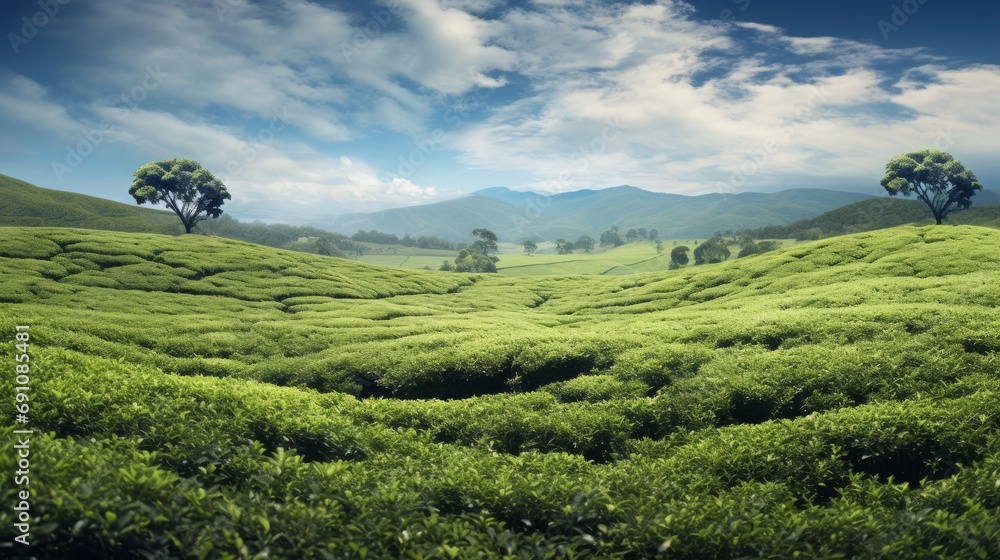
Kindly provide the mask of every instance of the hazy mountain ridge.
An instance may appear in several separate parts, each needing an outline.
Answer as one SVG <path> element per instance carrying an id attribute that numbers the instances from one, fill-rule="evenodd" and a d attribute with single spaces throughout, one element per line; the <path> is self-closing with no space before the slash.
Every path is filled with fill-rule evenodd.
<path id="1" fill-rule="evenodd" d="M 817 215 L 872 196 L 864 194 L 820 189 L 794 189 L 772 193 L 717 193 L 695 196 L 653 192 L 625 185 L 601 190 L 585 190 L 549 195 L 515 191 L 502 187 L 495 187 L 474 192 L 469 196 L 437 203 L 369 213 L 358 213 L 339 216 L 328 228 L 347 235 L 361 229 L 374 229 L 394 234 L 433 235 L 456 240 L 467 240 L 469 231 L 478 227 L 491 228 L 503 240 L 516 242 L 525 237 L 552 240 L 559 238 L 573 239 L 585 234 L 592 236 L 614 225 L 624 229 L 635 227 L 656 228 L 662 238 L 703 237 L 721 230 L 735 230 L 783 224 Z"/>

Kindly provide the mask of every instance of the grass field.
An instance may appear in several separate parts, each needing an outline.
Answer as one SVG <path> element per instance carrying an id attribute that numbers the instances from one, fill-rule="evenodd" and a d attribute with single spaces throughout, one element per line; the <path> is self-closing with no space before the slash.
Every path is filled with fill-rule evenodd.
<path id="1" fill-rule="evenodd" d="M 664 240 L 664 254 L 657 255 L 654 242 L 643 242 L 626 244 L 616 248 L 597 249 L 590 253 L 579 251 L 566 255 L 555 254 L 555 244 L 551 242 L 540 243 L 538 251 L 531 255 L 525 254 L 519 244 L 500 244 L 498 273 L 505 276 L 586 275 L 620 275 L 667 270 L 670 264 L 669 252 L 676 244 L 688 246 L 692 250 L 705 239 Z M 438 269 L 444 260 L 453 260 L 457 252 L 440 251 L 400 247 L 397 254 L 366 254 L 354 260 L 377 265 L 393 266 L 411 269 Z M 740 249 L 738 245 L 731 248 L 733 260 Z M 372 249 L 384 252 L 395 248 L 385 249 L 371 245 Z M 795 244 L 793 240 L 780 240 L 787 245 Z"/>
<path id="2" fill-rule="evenodd" d="M 1000 231 L 972 226 L 900 227 L 806 243 L 726 263 L 624 276 L 513 277 L 402 270 L 200 236 L 177 237 L 53 228 L 0 228 L 0 332 L 7 333 L 3 360 L 13 369 L 16 355 L 30 355 L 28 424 L 6 415 L 0 426 L 7 449 L 17 442 L 14 429 L 31 428 L 31 554 L 41 558 L 652 558 L 990 558 L 1000 556 Z M 30 346 L 15 347 L 16 325 L 30 325 Z M 0 503 L 18 504 L 15 485 L 2 485 Z M 15 473 L 15 455 L 0 453 L 0 472 Z M 13 401 L 16 376 L 6 374 L 0 388 Z M 0 507 L 0 525 L 13 527 L 15 511 Z M 4 554 L 22 553 L 5 537 Z"/>

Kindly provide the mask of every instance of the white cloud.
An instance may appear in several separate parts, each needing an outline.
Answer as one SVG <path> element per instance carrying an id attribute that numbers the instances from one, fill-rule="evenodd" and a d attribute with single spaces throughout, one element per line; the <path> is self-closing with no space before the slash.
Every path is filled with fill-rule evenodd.
<path id="1" fill-rule="evenodd" d="M 801 185 L 803 178 L 874 182 L 892 154 L 933 145 L 944 136 L 957 157 L 1000 151 L 1000 114 L 993 99 L 1000 88 L 1000 67 L 950 61 L 919 49 L 891 49 L 834 37 L 795 37 L 774 26 L 749 21 L 731 25 L 697 19 L 691 5 L 671 0 L 623 4 L 585 0 L 508 3 L 503 0 L 402 0 L 363 7 L 298 0 L 235 3 L 220 18 L 210 2 L 103 0 L 81 5 L 72 22 L 47 30 L 46 37 L 74 55 L 73 64 L 55 61 L 52 85 L 14 74 L 0 84 L 0 120 L 29 134 L 45 136 L 55 152 L 104 117 L 115 123 L 100 154 L 116 151 L 153 158 L 189 155 L 221 174 L 234 161 L 241 171 L 231 174 L 235 205 L 265 215 L 268 207 L 303 213 L 370 209 L 444 199 L 458 193 L 439 187 L 451 178 L 431 176 L 431 170 L 462 171 L 461 164 L 490 178 L 510 174 L 528 179 L 521 187 L 558 191 L 628 183 L 659 190 L 694 193 L 733 188 L 732 176 L 754 163 L 737 188 L 762 190 Z M 467 104 L 474 92 L 488 92 L 488 102 L 462 113 L 459 126 L 434 143 L 435 164 L 423 169 L 419 185 L 403 178 L 393 180 L 369 162 L 397 165 L 385 152 L 409 150 L 440 126 L 445 107 Z M 371 147 L 385 138 L 395 145 Z M 767 146 L 765 161 L 754 161 Z"/>
<path id="2" fill-rule="evenodd" d="M 970 149 L 996 150 L 999 113 L 990 93 L 1000 88 L 1000 67 L 982 67 L 948 70 L 939 66 L 922 66 L 923 79 L 900 80 L 890 87 L 901 66 L 941 61 L 918 49 L 890 50 L 843 39 L 788 37 L 777 27 L 747 22 L 737 26 L 764 34 L 763 42 L 737 43 L 721 25 L 692 21 L 686 12 L 668 3 L 599 9 L 586 13 L 560 7 L 543 7 L 533 11 L 515 10 L 505 19 L 517 40 L 525 43 L 517 69 L 534 77 L 533 94 L 462 133 L 452 145 L 465 151 L 461 161 L 487 170 L 523 170 L 533 178 L 525 187 L 557 190 L 608 186 L 625 182 L 650 188 L 680 192 L 705 192 L 732 187 L 731 177 L 742 168 L 753 170 L 740 180 L 739 189 L 800 186 L 791 182 L 806 176 L 846 178 L 855 183 L 877 177 L 888 158 L 902 151 L 934 145 L 943 131 L 954 130 L 957 148 L 964 141 Z M 602 142 L 609 121 L 620 123 L 621 133 L 614 141 Z M 764 150 L 767 158 L 758 164 L 750 154 Z"/>
<path id="3" fill-rule="evenodd" d="M 0 119 L 16 122 L 20 128 L 26 127 L 51 133 L 58 138 L 65 139 L 78 133 L 81 128 L 76 121 L 61 104 L 50 99 L 50 89 L 31 79 L 21 75 L 6 76 L 0 82 L 0 107 L 4 108 Z"/>

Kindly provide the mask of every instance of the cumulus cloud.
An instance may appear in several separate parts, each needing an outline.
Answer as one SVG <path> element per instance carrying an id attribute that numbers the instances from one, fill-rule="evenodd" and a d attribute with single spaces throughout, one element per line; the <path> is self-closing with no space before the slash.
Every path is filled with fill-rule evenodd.
<path id="1" fill-rule="evenodd" d="M 442 186 L 454 173 L 473 178 L 467 190 L 495 184 L 495 176 L 518 176 L 521 187 L 553 192 L 629 183 L 654 190 L 695 193 L 729 190 L 775 190 L 823 180 L 823 187 L 855 187 L 876 180 L 889 157 L 904 151 L 932 146 L 948 147 L 959 157 L 1000 151 L 1000 114 L 993 99 L 1000 86 L 1000 67 L 949 60 L 922 49 L 892 49 L 835 37 L 797 37 L 780 28 L 756 22 L 727 23 L 699 18 L 690 5 L 674 0 L 605 3 L 592 0 L 538 0 L 518 4 L 499 0 L 386 0 L 363 6 L 303 0 L 226 2 L 220 12 L 212 2 L 99 0 L 80 5 L 66 24 L 47 29 L 46 38 L 73 55 L 48 75 L 11 74 L 0 82 L 0 120 L 32 137 L 44 137 L 57 153 L 81 131 L 105 118 L 114 124 L 95 159 L 111 152 L 129 160 L 189 155 L 231 181 L 235 206 L 254 216 L 278 215 L 278 211 L 339 213 L 442 200 L 462 193 Z M 398 173 L 400 159 L 430 139 L 434 141 L 422 150 L 420 179 Z M 25 149 L 6 139 L 5 152 Z"/>
<path id="2" fill-rule="evenodd" d="M 856 185 L 875 176 L 894 153 L 941 144 L 940 136 L 951 129 L 954 149 L 978 151 L 995 149 L 998 112 L 987 91 L 996 91 L 1000 68 L 993 66 L 953 68 L 921 49 L 891 50 L 835 37 L 788 37 L 781 28 L 749 22 L 728 26 L 694 19 L 675 2 L 594 8 L 596 15 L 559 5 L 512 11 L 505 19 L 524 46 L 516 69 L 534 76 L 532 97 L 518 101 L 516 111 L 499 111 L 463 133 L 453 144 L 464 149 L 463 162 L 483 169 L 518 168 L 531 176 L 525 187 L 555 190 L 612 185 L 616 179 L 654 189 L 680 192 L 788 188 L 803 177 L 823 177 Z M 623 131 L 612 141 L 603 141 L 610 121 Z M 921 78 L 898 78 L 909 66 L 918 66 Z"/>

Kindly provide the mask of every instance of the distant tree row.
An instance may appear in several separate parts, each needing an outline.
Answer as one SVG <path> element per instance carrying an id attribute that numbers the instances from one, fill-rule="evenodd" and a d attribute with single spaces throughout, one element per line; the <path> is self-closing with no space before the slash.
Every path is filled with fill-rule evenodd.
<path id="1" fill-rule="evenodd" d="M 562 255 L 571 254 L 577 250 L 589 253 L 595 248 L 596 241 L 588 235 L 581 235 L 574 243 L 561 238 L 556 241 L 556 253 Z M 532 239 L 526 239 L 522 241 L 525 254 L 531 255 L 537 249 L 537 245 Z"/>
<path id="2" fill-rule="evenodd" d="M 267 224 L 258 221 L 250 222 L 242 222 L 228 215 L 223 215 L 217 219 L 204 221 L 199 224 L 199 231 L 205 234 L 245 241 L 273 247 L 306 251 L 322 255 L 343 257 L 344 253 L 355 252 L 362 247 L 346 236 L 307 226 L 295 226 L 283 224 Z"/>
<path id="3" fill-rule="evenodd" d="M 398 245 L 428 249 L 453 250 L 457 250 L 461 249 L 462 245 L 458 243 L 453 243 L 435 236 L 423 236 L 411 237 L 408 233 L 400 237 L 394 234 L 386 233 L 375 230 L 366 231 L 362 229 L 351 236 L 352 241 L 380 244 Z"/>
<path id="4" fill-rule="evenodd" d="M 695 265 L 718 263 L 728 260 L 732 253 L 729 246 L 739 243 L 740 249 L 737 258 L 768 252 L 780 248 L 781 243 L 773 240 L 765 240 L 757 241 L 748 235 L 744 235 L 739 241 L 728 240 L 717 234 L 700 244 L 693 251 Z M 676 269 L 689 263 L 690 259 L 688 255 L 690 248 L 681 244 L 673 248 L 670 254 L 671 263 L 669 268 Z"/>
<path id="5" fill-rule="evenodd" d="M 656 241 L 660 235 L 656 229 L 636 228 L 626 230 L 623 236 L 618 226 L 613 226 L 600 235 L 600 244 L 602 247 L 609 246 L 617 247 L 629 243 L 640 241 Z"/>

